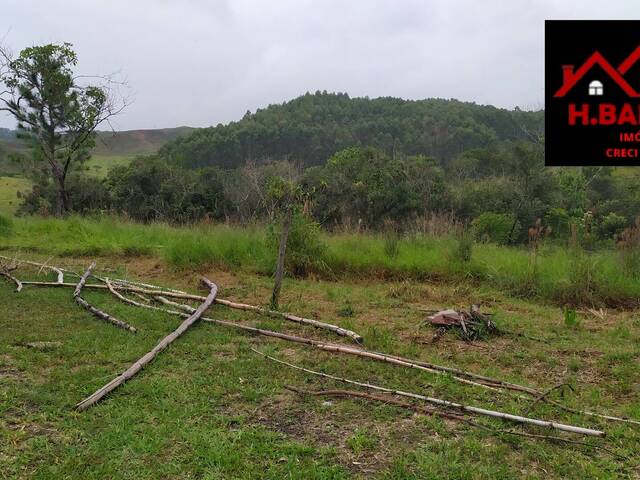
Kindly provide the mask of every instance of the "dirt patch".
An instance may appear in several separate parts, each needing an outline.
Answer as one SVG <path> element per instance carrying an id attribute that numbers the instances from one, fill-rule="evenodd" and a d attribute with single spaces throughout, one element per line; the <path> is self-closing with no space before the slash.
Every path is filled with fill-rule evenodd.
<path id="1" fill-rule="evenodd" d="M 387 467 L 399 446 L 414 443 L 424 442 L 427 437 L 437 437 L 437 433 L 431 431 L 420 421 L 421 415 L 398 411 L 398 417 L 375 421 L 370 417 L 370 405 L 366 405 L 362 411 L 356 414 L 351 411 L 347 414 L 337 407 L 339 402 L 352 401 L 328 397 L 313 399 L 313 408 L 296 394 L 285 390 L 281 393 L 266 400 L 255 410 L 260 413 L 254 418 L 256 423 L 286 436 L 296 441 L 321 447 L 331 446 L 336 449 L 336 460 L 354 473 L 373 474 Z M 354 448 L 353 439 L 363 432 L 372 439 L 372 445 L 363 449 Z"/>
<path id="2" fill-rule="evenodd" d="M 0 380 L 18 381 L 24 379 L 25 375 L 23 371 L 16 367 L 12 356 L 5 354 L 0 356 Z"/>

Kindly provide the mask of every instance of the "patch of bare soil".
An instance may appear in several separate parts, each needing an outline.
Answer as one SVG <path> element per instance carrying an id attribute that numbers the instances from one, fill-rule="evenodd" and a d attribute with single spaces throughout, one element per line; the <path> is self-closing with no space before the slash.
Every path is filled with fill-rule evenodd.
<path id="1" fill-rule="evenodd" d="M 355 415 L 351 413 L 347 416 L 336 409 L 337 402 L 352 401 L 327 397 L 313 400 L 318 403 L 312 408 L 293 392 L 286 391 L 264 401 L 257 410 L 256 423 L 278 432 L 296 441 L 321 447 L 331 446 L 336 449 L 338 461 L 352 472 L 364 474 L 373 474 L 385 468 L 395 456 L 392 452 L 398 450 L 399 446 L 424 442 L 427 437 L 437 437 L 437 433 L 429 430 L 419 421 L 420 415 L 409 413 L 405 416 L 399 416 L 394 419 L 376 421 L 371 419 L 368 405 L 360 414 Z M 358 432 L 365 432 L 375 440 L 375 447 L 357 451 L 350 447 L 349 439 Z"/>
<path id="2" fill-rule="evenodd" d="M 16 367 L 11 356 L 7 354 L 3 354 L 5 355 L 0 355 L 0 380 L 17 381 L 24 379 L 25 375 L 21 370 Z"/>

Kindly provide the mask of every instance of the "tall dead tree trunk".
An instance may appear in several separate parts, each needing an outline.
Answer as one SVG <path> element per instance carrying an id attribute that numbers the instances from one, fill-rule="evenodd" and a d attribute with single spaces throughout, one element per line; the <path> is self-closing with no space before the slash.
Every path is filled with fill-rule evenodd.
<path id="1" fill-rule="evenodd" d="M 284 274 L 284 265 L 287 242 L 292 220 L 293 212 L 293 207 L 288 205 L 285 215 L 280 240 L 277 260 L 274 285 L 271 300 L 271 308 L 277 310 L 278 308 L 282 281 Z"/>

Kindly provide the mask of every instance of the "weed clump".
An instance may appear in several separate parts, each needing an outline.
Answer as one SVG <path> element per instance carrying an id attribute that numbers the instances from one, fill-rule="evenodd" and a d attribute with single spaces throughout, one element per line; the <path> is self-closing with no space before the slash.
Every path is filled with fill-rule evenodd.
<path id="1" fill-rule="evenodd" d="M 617 246 L 619 254 L 619 259 L 623 270 L 628 276 L 636 279 L 640 277 L 640 217 L 637 217 L 634 226 L 626 229 L 621 234 Z"/>
<path id="2" fill-rule="evenodd" d="M 4 216 L 0 215 L 0 237 L 8 237 L 12 235 L 13 231 L 13 222 L 8 218 Z"/>
<path id="3" fill-rule="evenodd" d="M 294 212 L 287 241 L 285 260 L 285 269 L 294 276 L 303 276 L 311 272 L 325 271 L 329 268 L 323 260 L 326 250 L 319 224 L 300 212 Z M 275 255 L 278 249 L 280 238 L 280 225 L 271 224 L 268 228 L 267 235 L 267 244 L 270 251 Z"/>
<path id="4" fill-rule="evenodd" d="M 474 243 L 473 236 L 467 231 L 463 231 L 457 235 L 456 243 L 455 247 L 453 251 L 453 259 L 459 262 L 466 263 L 470 262 L 472 256 Z"/>

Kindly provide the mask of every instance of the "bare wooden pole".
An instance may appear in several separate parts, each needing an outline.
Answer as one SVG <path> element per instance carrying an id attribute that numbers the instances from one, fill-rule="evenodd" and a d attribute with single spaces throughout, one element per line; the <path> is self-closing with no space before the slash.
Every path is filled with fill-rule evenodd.
<path id="1" fill-rule="evenodd" d="M 82 411 L 101 400 L 103 397 L 139 372 L 143 367 L 149 363 L 162 351 L 176 339 L 189 329 L 204 313 L 213 303 L 218 289 L 214 283 L 203 277 L 202 281 L 210 288 L 210 292 L 203 303 L 194 311 L 194 313 L 184 320 L 179 327 L 163 339 L 150 351 L 133 364 L 123 373 L 82 401 L 77 404 L 76 409 Z"/>
<path id="2" fill-rule="evenodd" d="M 477 407 L 464 405 L 458 403 L 418 394 L 391 389 L 370 384 L 347 379 L 318 372 L 291 364 L 262 353 L 256 350 L 252 350 L 271 360 L 284 365 L 316 375 L 360 386 L 371 389 L 406 397 L 420 400 L 443 407 L 464 412 L 497 418 L 514 422 L 534 425 L 544 427 L 548 427 L 563 431 L 590 436 L 604 436 L 605 432 L 586 428 L 563 424 L 561 423 L 524 417 Z"/>
<path id="3" fill-rule="evenodd" d="M 96 264 L 93 262 L 82 276 L 77 284 L 73 294 L 74 301 L 97 317 L 118 327 L 135 333 L 137 332 L 136 328 L 102 311 L 91 305 L 84 299 L 80 295 L 82 289 Z"/>
<path id="4" fill-rule="evenodd" d="M 274 283 L 274 286 L 271 299 L 271 308 L 275 310 L 278 309 L 281 286 L 284 273 L 284 266 L 287 242 L 293 214 L 293 206 L 288 204 L 285 214 L 279 244 Z"/>

